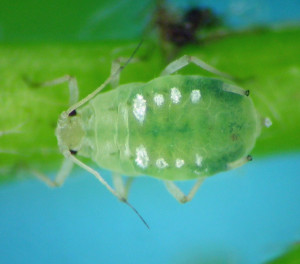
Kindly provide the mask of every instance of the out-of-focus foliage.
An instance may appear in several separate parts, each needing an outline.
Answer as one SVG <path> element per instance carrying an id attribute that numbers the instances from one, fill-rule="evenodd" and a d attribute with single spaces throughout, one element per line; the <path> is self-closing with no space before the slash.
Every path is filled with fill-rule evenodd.
<path id="1" fill-rule="evenodd" d="M 27 86 L 23 79 L 25 75 L 35 81 L 50 80 L 68 74 L 76 76 L 79 84 L 81 98 L 92 91 L 108 77 L 112 60 L 117 57 L 122 56 L 128 57 L 138 42 L 125 43 L 121 42 L 108 42 L 97 44 L 56 44 L 0 45 L 0 96 L 1 114 L 0 119 L 1 131 L 5 131 L 19 126 L 19 133 L 0 136 L 0 170 L 2 180 L 8 175 L 13 175 L 7 172 L 12 169 L 18 170 L 27 166 L 36 166 L 41 169 L 53 168 L 53 164 L 60 160 L 54 131 L 59 114 L 68 106 L 68 93 L 67 84 L 51 87 L 37 89 Z M 300 29 L 273 31 L 234 36 L 200 48 L 196 45 L 182 49 L 181 54 L 194 55 L 239 79 L 238 84 L 251 91 L 251 95 L 259 112 L 263 116 L 269 116 L 274 123 L 269 129 L 264 128 L 253 153 L 254 157 L 258 154 L 262 155 L 285 151 L 295 151 L 300 149 L 300 141 L 298 133 L 300 129 L 300 109 L 299 105 L 300 93 L 299 87 L 300 67 L 300 50 L 295 43 L 300 43 Z M 157 47 L 146 42 L 136 57 L 136 61 L 127 66 L 121 76 L 121 83 L 141 81 L 145 82 L 156 77 L 166 64 Z M 211 75 L 193 66 L 189 66 L 180 73 L 185 74 L 192 74 Z"/>
<path id="2" fill-rule="evenodd" d="M 297 244 L 291 248 L 284 254 L 278 258 L 267 263 L 272 264 L 298 264 L 300 261 L 300 244 Z"/>

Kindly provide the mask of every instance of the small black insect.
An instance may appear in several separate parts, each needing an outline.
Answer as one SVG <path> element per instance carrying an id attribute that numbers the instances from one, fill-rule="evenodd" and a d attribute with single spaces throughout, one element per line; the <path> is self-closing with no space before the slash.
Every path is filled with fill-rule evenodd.
<path id="1" fill-rule="evenodd" d="M 200 42 L 204 37 L 201 36 L 201 30 L 206 30 L 217 26 L 221 24 L 221 19 L 214 13 L 212 9 L 208 8 L 200 7 L 193 7 L 184 11 L 181 15 L 173 14 L 173 12 L 168 10 L 165 5 L 158 5 L 156 13 L 156 17 L 155 22 L 159 29 L 161 39 L 170 43 L 171 43 L 177 47 L 181 47 L 190 44 Z"/>

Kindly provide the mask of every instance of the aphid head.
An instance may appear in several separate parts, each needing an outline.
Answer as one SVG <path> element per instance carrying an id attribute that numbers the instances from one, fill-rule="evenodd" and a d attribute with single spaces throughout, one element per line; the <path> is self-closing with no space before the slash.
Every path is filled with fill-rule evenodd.
<path id="1" fill-rule="evenodd" d="M 81 145 L 82 139 L 84 136 L 84 131 L 82 127 L 81 119 L 80 117 L 76 115 L 76 111 L 75 110 L 71 112 L 73 113 L 68 115 L 66 112 L 63 112 L 59 118 L 56 130 L 56 135 L 61 153 L 66 156 L 70 154 L 76 154 L 78 150 L 79 150 Z"/>

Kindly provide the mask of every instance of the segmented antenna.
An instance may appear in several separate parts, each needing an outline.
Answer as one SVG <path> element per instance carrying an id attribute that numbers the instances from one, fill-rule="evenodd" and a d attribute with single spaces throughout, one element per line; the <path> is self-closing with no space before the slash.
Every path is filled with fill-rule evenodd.
<path id="1" fill-rule="evenodd" d="M 133 52 L 127 61 L 116 70 L 115 73 L 112 74 L 109 79 L 110 79 L 121 72 L 130 62 L 134 57 L 135 55 L 138 51 L 143 42 L 143 38 L 139 43 L 138 45 Z M 146 221 L 145 220 L 137 210 L 136 208 L 129 203 L 126 199 L 122 199 L 122 203 L 123 202 L 129 206 L 135 213 L 145 225 L 149 230 L 150 228 Z"/>
<path id="2" fill-rule="evenodd" d="M 138 45 L 132 53 L 131 55 L 125 63 L 125 64 L 120 66 L 112 76 L 116 76 L 114 75 L 116 74 L 124 69 L 130 62 L 132 60 L 139 49 L 143 42 L 143 40 L 142 38 Z"/>
<path id="3" fill-rule="evenodd" d="M 147 223 L 137 210 L 124 198 L 119 196 L 117 192 L 103 179 L 99 172 L 98 172 L 90 167 L 70 153 L 68 153 L 67 158 L 68 158 L 73 162 L 82 168 L 95 176 L 107 189 L 109 191 L 116 197 L 121 201 L 128 205 L 136 214 L 145 225 L 148 229 L 150 229 L 149 225 Z"/>
<path id="4" fill-rule="evenodd" d="M 145 225 L 149 230 L 150 228 L 146 221 L 145 220 L 137 210 L 137 209 L 130 204 L 130 203 L 125 199 L 120 200 L 123 202 L 131 208 L 136 214 Z"/>

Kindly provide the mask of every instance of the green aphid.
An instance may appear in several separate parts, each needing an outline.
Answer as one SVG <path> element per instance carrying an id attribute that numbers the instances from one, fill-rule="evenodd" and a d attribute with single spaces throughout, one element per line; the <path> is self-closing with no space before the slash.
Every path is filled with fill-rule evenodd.
<path id="1" fill-rule="evenodd" d="M 135 176 L 146 175 L 161 179 L 165 182 L 167 189 L 178 201 L 183 203 L 191 200 L 205 178 L 219 172 L 229 170 L 242 165 L 251 159 L 250 153 L 254 146 L 261 129 L 261 120 L 247 91 L 241 88 L 221 79 L 196 76 L 170 75 L 192 62 L 198 66 L 225 78 L 231 78 L 226 74 L 221 72 L 194 57 L 184 56 L 169 64 L 163 72 L 161 76 L 146 83 L 132 83 L 118 86 L 119 74 L 124 67 L 117 68 L 105 82 L 92 93 L 78 103 L 78 91 L 76 79 L 68 76 L 46 83 L 50 85 L 69 81 L 71 107 L 61 115 L 57 125 L 56 134 L 60 150 L 65 157 L 62 167 L 54 182 L 37 173 L 48 184 L 54 186 L 61 185 L 69 173 L 74 163 L 93 174 L 111 193 L 134 209 L 127 201 L 127 196 L 131 181 Z M 113 171 L 114 189 L 103 179 L 99 173 L 81 161 L 79 157 L 86 157 L 95 162 L 98 166 Z M 190 180 L 199 179 L 187 196 L 174 184 L 174 180 Z M 115 84 L 116 88 L 105 93 L 98 93 L 110 83 Z M 130 176 L 125 185 L 120 174 Z"/>

